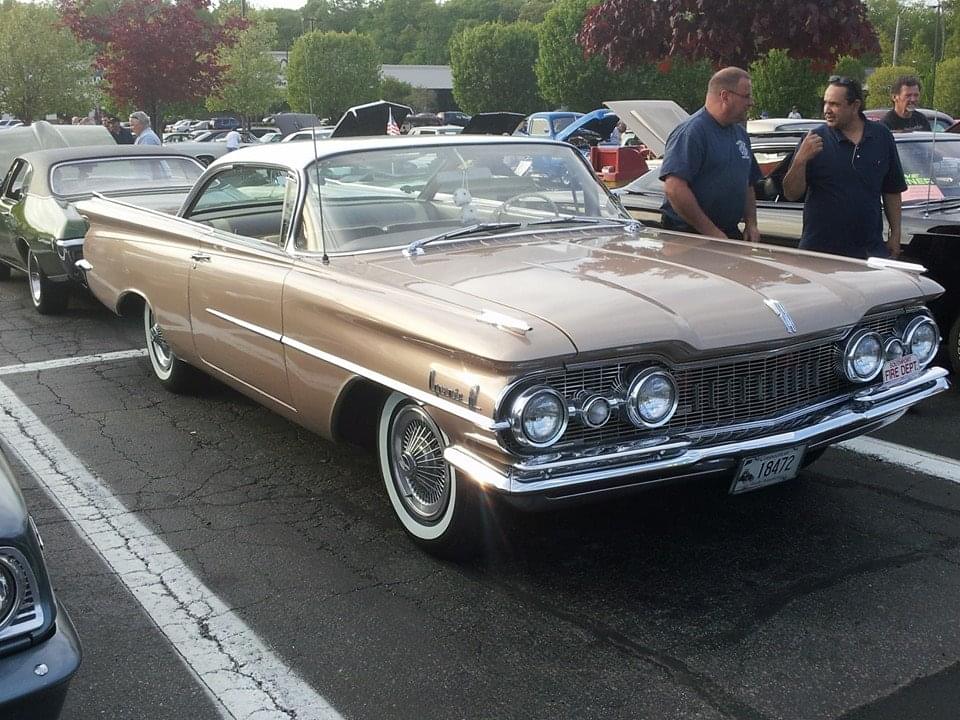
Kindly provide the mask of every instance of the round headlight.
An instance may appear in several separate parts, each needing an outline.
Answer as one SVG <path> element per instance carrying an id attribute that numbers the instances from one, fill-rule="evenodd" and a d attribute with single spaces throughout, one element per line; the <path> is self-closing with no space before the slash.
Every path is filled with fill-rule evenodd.
<path id="1" fill-rule="evenodd" d="M 568 418 L 567 404 L 564 398 L 554 390 L 543 386 L 536 386 L 523 391 L 513 403 L 511 411 L 511 423 L 515 438 L 522 444 L 533 447 L 546 447 L 556 442 L 566 429 Z"/>
<path id="2" fill-rule="evenodd" d="M 626 411 L 628 418 L 634 425 L 651 428 L 661 426 L 669 422 L 677 408 L 678 400 L 677 385 L 672 375 L 667 371 L 655 368 L 647 368 L 639 373 L 630 384 L 627 393 Z"/>
<path id="3" fill-rule="evenodd" d="M 919 316 L 911 321 L 906 327 L 903 337 L 903 342 L 905 349 L 916 357 L 921 366 L 925 366 L 933 360 L 938 350 L 940 338 L 939 331 L 934 321 L 926 316 Z"/>
<path id="4" fill-rule="evenodd" d="M 15 608 L 17 600 L 17 587 L 16 580 L 12 572 L 1 560 L 0 562 L 0 629 L 4 626 L 9 619 Z"/>
<path id="5" fill-rule="evenodd" d="M 583 400 L 579 412 L 579 417 L 582 423 L 588 427 L 593 428 L 598 428 L 606 424 L 611 415 L 611 406 L 609 401 L 605 397 L 598 395 L 591 395 Z"/>
<path id="6" fill-rule="evenodd" d="M 902 358 L 905 354 L 904 347 L 901 341 L 894 337 L 890 337 L 884 342 L 883 349 L 883 358 L 885 362 Z"/>
<path id="7" fill-rule="evenodd" d="M 862 330 L 853 334 L 847 344 L 844 354 L 844 372 L 849 380 L 860 383 L 867 382 L 875 378 L 882 369 L 883 359 L 883 345 L 881 337 L 878 333 L 866 330 Z"/>

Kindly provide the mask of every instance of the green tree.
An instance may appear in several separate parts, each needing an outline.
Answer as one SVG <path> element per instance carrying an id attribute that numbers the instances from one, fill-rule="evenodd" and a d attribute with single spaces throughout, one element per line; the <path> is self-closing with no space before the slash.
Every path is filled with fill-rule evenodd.
<path id="1" fill-rule="evenodd" d="M 411 84 L 392 77 L 384 76 L 381 82 L 379 96 L 382 99 L 394 102 L 399 104 L 410 105 L 409 100 L 413 93 L 414 88 Z"/>
<path id="2" fill-rule="evenodd" d="M 314 31 L 306 34 L 296 40 L 290 54 L 287 72 L 288 88 L 288 99 L 291 109 L 298 112 L 313 112 L 319 116 L 338 117 L 348 107 L 377 99 L 381 79 L 379 55 L 371 38 L 364 34 Z"/>
<path id="3" fill-rule="evenodd" d="M 537 27 L 539 51 L 535 66 L 535 70 L 540 93 L 549 104 L 586 112 L 600 107 L 602 102 L 620 94 L 623 80 L 608 70 L 602 57 L 597 55 L 585 61 L 582 48 L 574 40 L 587 12 L 599 0 L 558 0 L 546 14 L 542 23 Z"/>
<path id="4" fill-rule="evenodd" d="M 453 37 L 450 42 L 451 67 L 453 78 L 453 93 L 458 106 L 468 113 L 507 109 L 524 113 L 533 112 L 543 106 L 533 68 L 538 54 L 537 32 L 534 25 L 519 22 L 513 24 L 487 23 L 467 30 Z"/>
<path id="5" fill-rule="evenodd" d="M 827 74 L 813 70 L 810 61 L 791 58 L 784 50 L 771 50 L 762 58 L 752 63 L 750 67 L 755 101 L 755 109 L 758 113 L 764 111 L 768 112 L 771 117 L 785 117 L 795 104 L 805 117 L 818 116 L 821 103 L 821 92 L 827 81 Z"/>
<path id="6" fill-rule="evenodd" d="M 857 80 L 862 83 L 864 82 L 866 66 L 862 59 L 849 56 L 841 56 L 834 67 L 833 74 L 845 77 L 849 77 Z"/>
<path id="7" fill-rule="evenodd" d="M 876 68 L 867 80 L 868 89 L 866 93 L 865 102 L 867 108 L 875 108 L 892 107 L 891 94 L 892 84 L 899 76 L 915 74 L 914 68 L 907 66 L 884 66 Z"/>
<path id="8" fill-rule="evenodd" d="M 303 34 L 305 28 L 301 14 L 294 10 L 279 8 L 272 8 L 259 11 L 258 15 L 263 21 L 275 24 L 277 28 L 277 34 L 271 49 L 288 51 L 297 37 Z"/>
<path id="9" fill-rule="evenodd" d="M 56 12 L 48 6 L 28 4 L 13 4 L 0 11 L 0 70 L 0 102 L 5 110 L 28 122 L 54 112 L 70 115 L 84 113 L 96 103 L 96 93 L 91 66 L 93 57 L 92 49 L 79 44 L 68 30 L 60 26 Z"/>
<path id="10" fill-rule="evenodd" d="M 662 63 L 658 66 L 648 65 L 641 66 L 637 71 L 624 77 L 624 91 L 628 97 L 672 100 L 691 113 L 703 106 L 708 82 L 714 71 L 710 63 L 703 60 L 696 61 L 680 60 L 675 62 Z"/>
<path id="11" fill-rule="evenodd" d="M 381 49 L 381 63 L 412 63 L 420 60 L 418 53 L 418 41 L 426 29 L 437 26 L 440 10 L 434 0 L 384 0 L 375 13 L 375 28 L 371 33 L 376 45 Z"/>
<path id="12" fill-rule="evenodd" d="M 234 111 L 247 120 L 254 116 L 262 116 L 269 107 L 280 100 L 282 95 L 277 85 L 281 67 L 269 53 L 276 41 L 277 30 L 275 25 L 257 18 L 245 29 L 238 33 L 236 43 L 230 47 L 222 47 L 218 53 L 218 62 L 227 68 L 223 76 L 223 83 L 217 92 L 206 99 L 206 107 L 211 111 Z"/>
<path id="13" fill-rule="evenodd" d="M 935 107 L 955 117 L 960 116 L 960 57 L 952 57 L 939 63 L 937 67 L 937 82 L 934 103 Z"/>

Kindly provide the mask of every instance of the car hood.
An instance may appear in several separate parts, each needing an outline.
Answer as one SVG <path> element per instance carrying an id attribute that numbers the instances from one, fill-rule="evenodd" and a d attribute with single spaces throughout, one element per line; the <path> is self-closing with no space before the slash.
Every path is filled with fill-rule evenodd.
<path id="1" fill-rule="evenodd" d="M 5 130 L 0 135 L 0 165 L 4 174 L 17 156 L 31 151 L 82 146 L 105 145 L 115 146 L 116 142 L 104 126 L 55 126 L 45 121 L 38 121 L 27 127 L 16 127 Z"/>
<path id="2" fill-rule="evenodd" d="M 640 141 L 653 151 L 659 157 L 663 156 L 667 137 L 676 126 L 689 117 L 688 113 L 675 102 L 668 100 L 624 100 L 603 102 L 626 124 L 628 129 L 634 133 Z"/>
<path id="3" fill-rule="evenodd" d="M 507 135 L 512 134 L 519 124 L 525 118 L 524 114 L 511 112 L 488 112 L 474 114 L 463 128 L 462 135 L 476 134 Z"/>
<path id="4" fill-rule="evenodd" d="M 380 281 L 475 310 L 494 310 L 525 321 L 533 328 L 529 340 L 535 343 L 536 328 L 548 322 L 565 335 L 579 353 L 617 352 L 653 341 L 669 343 L 693 355 L 758 343 L 783 343 L 856 323 L 867 311 L 887 304 L 939 294 L 941 287 L 929 279 L 899 271 L 872 269 L 865 262 L 787 249 L 648 230 L 640 235 L 593 230 L 553 233 L 444 247 L 428 246 L 422 256 L 380 255 L 368 261 L 379 269 Z M 780 302 L 798 327 L 796 336 L 788 334 L 784 321 L 765 303 L 768 299 Z"/>
<path id="5" fill-rule="evenodd" d="M 619 117 L 611 111 L 606 109 L 600 109 L 591 112 L 575 120 L 556 134 L 555 140 L 566 141 L 578 131 L 585 130 L 597 133 L 603 140 L 607 140 L 619 121 Z"/>

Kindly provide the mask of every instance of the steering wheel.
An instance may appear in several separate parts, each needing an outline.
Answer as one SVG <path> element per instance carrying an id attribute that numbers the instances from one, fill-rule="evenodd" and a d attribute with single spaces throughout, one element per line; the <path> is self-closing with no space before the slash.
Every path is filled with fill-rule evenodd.
<path id="1" fill-rule="evenodd" d="M 535 199 L 547 205 L 556 217 L 560 217 L 561 213 L 559 208 L 556 203 L 544 195 L 536 193 L 525 192 L 517 194 L 506 199 L 496 211 L 496 222 L 501 222 L 502 215 L 516 202 L 523 199 Z"/>

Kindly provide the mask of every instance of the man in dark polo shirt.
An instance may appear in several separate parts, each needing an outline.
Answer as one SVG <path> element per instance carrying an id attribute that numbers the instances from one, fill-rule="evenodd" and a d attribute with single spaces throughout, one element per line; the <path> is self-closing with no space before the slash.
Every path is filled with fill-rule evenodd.
<path id="1" fill-rule="evenodd" d="M 783 181 L 784 196 L 792 201 L 804 200 L 801 248 L 859 258 L 899 256 L 900 250 L 901 216 L 901 193 L 907 188 L 893 135 L 883 124 L 866 120 L 862 112 L 863 99 L 861 85 L 855 80 L 835 76 L 830 78 L 823 100 L 823 112 L 826 124 L 810 132 L 798 145 L 791 165 Z M 881 211 L 886 214 L 889 230 L 888 238 L 884 243 Z"/>
<path id="2" fill-rule="evenodd" d="M 926 117 L 916 109 L 920 97 L 921 89 L 920 80 L 915 76 L 899 76 L 892 86 L 892 99 L 894 106 L 880 121 L 893 132 L 918 130 L 923 131 L 931 131 L 931 127 Z"/>
<path id="3" fill-rule="evenodd" d="M 751 81 L 748 73 L 740 68 L 728 67 L 717 72 L 709 81 L 704 107 L 674 129 L 668 137 L 660 172 L 665 188 L 665 200 L 661 207 L 663 227 L 721 238 L 741 238 L 756 242 L 759 238 L 753 186 L 762 176 L 751 151 L 749 136 L 742 125 L 753 102 Z M 745 226 L 742 234 L 738 226 L 742 219 Z"/>

